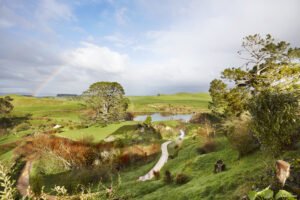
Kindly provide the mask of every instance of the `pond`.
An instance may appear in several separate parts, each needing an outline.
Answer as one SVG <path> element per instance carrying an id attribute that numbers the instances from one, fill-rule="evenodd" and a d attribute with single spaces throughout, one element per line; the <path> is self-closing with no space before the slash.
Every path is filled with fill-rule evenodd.
<path id="1" fill-rule="evenodd" d="M 133 120 L 136 121 L 146 121 L 144 120 L 148 117 L 146 116 L 151 116 L 153 122 L 158 121 L 162 121 L 177 120 L 181 120 L 187 122 L 191 119 L 192 115 L 193 114 L 181 114 L 165 115 L 161 115 L 161 113 L 153 113 L 155 114 L 143 115 L 139 115 L 135 116 Z"/>

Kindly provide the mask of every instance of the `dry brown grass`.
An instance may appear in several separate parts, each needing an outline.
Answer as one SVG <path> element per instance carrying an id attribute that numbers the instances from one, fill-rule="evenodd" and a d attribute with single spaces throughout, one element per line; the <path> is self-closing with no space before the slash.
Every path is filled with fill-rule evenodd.
<path id="1" fill-rule="evenodd" d="M 42 134 L 38 135 L 29 139 L 22 145 L 18 147 L 15 151 L 15 153 L 24 157 L 27 159 L 33 159 L 40 156 L 44 154 L 51 154 L 63 160 L 68 163 L 69 167 L 75 167 L 88 166 L 92 164 L 97 155 L 96 153 L 96 149 L 91 145 L 85 141 L 74 141 L 64 138 Z"/>

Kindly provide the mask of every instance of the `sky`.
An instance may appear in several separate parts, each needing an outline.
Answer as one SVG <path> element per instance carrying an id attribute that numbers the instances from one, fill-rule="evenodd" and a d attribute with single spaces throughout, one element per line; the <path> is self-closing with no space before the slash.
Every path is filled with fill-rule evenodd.
<path id="1" fill-rule="evenodd" d="M 270 34 L 277 39 L 290 42 L 292 46 L 300 46 L 300 0 L 294 0 L 25 0 L 0 0 L 0 93 L 22 93 L 40 96 L 61 93 L 81 94 L 91 84 L 98 81 L 116 81 L 122 84 L 127 95 L 154 95 L 160 93 L 193 92 L 207 92 L 211 80 L 220 76 L 220 72 L 225 68 L 240 66 L 243 61 L 237 53 L 241 48 L 242 38 L 248 35 L 258 33 L 262 35 Z"/>

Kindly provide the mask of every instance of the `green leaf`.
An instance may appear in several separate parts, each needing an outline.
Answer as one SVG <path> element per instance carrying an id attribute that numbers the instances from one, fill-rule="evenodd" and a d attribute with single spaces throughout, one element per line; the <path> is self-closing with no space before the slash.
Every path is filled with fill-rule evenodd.
<path id="1" fill-rule="evenodd" d="M 276 194 L 275 199 L 278 200 L 282 198 L 290 200 L 296 200 L 295 196 L 288 192 L 284 190 L 281 190 Z"/>
<path id="2" fill-rule="evenodd" d="M 248 194 L 248 196 L 249 200 L 255 200 L 257 196 L 257 192 L 253 191 L 250 191 Z"/>
<path id="3" fill-rule="evenodd" d="M 267 188 L 266 188 L 263 190 L 257 193 L 257 194 L 259 197 L 263 197 L 265 199 L 269 199 L 273 198 L 274 194 L 274 193 L 271 189 L 270 190 L 268 186 Z"/>

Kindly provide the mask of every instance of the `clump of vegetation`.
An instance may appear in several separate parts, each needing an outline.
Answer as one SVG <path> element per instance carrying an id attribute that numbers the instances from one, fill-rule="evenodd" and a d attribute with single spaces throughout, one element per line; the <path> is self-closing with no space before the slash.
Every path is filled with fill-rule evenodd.
<path id="1" fill-rule="evenodd" d="M 224 130 L 227 137 L 229 141 L 233 148 L 237 150 L 239 153 L 239 158 L 240 158 L 249 154 L 253 152 L 259 148 L 260 146 L 257 139 L 255 138 L 250 129 L 249 125 L 250 121 L 247 117 L 243 119 L 239 119 L 239 120 L 235 119 L 231 119 L 223 126 L 225 126 Z"/>
<path id="2" fill-rule="evenodd" d="M 11 102 L 14 100 L 11 97 L 7 96 L 2 98 L 0 98 L 0 117 L 1 117 L 8 114 L 12 111 L 14 107 Z"/>
<path id="3" fill-rule="evenodd" d="M 43 190 L 43 183 L 41 174 L 38 171 L 37 173 L 31 176 L 30 177 L 29 181 L 30 185 L 30 188 L 33 193 L 38 196 L 41 195 L 41 194 Z"/>
<path id="4" fill-rule="evenodd" d="M 170 171 L 168 170 L 165 171 L 165 172 L 163 181 L 167 184 L 171 184 L 173 181 L 173 177 Z"/>
<path id="5" fill-rule="evenodd" d="M 220 118 L 216 115 L 215 115 L 212 113 L 196 113 L 198 114 L 194 114 L 190 120 L 190 123 L 197 123 L 201 124 L 212 123 L 216 123 L 220 122 Z"/>
<path id="6" fill-rule="evenodd" d="M 151 127 L 152 123 L 152 118 L 150 115 L 148 116 L 147 117 L 143 123 L 144 126 L 147 127 Z"/>
<path id="7" fill-rule="evenodd" d="M 10 170 L 5 166 L 1 163 L 0 164 L 0 199 L 3 200 L 13 200 L 17 196 L 17 192 L 15 186 L 15 181 L 11 178 L 10 174 Z"/>
<path id="8" fill-rule="evenodd" d="M 277 93 L 269 91 L 265 91 L 260 94 L 251 102 L 250 107 L 250 112 L 252 116 L 252 129 L 264 148 L 269 150 L 274 153 L 278 153 L 285 148 L 289 147 L 296 141 L 297 137 L 300 119 L 299 116 L 299 98 L 292 93 Z"/>
<path id="9" fill-rule="evenodd" d="M 280 190 L 276 193 L 269 188 L 271 187 L 268 187 L 260 191 L 251 191 L 248 195 L 249 200 L 250 200 L 271 199 L 279 200 L 283 199 L 292 200 L 296 200 L 296 196 L 284 190 Z"/>
<path id="10" fill-rule="evenodd" d="M 217 143 L 212 139 L 208 139 L 201 147 L 197 148 L 197 152 L 200 154 L 204 154 L 216 151 L 217 147 Z"/>
<path id="11" fill-rule="evenodd" d="M 130 112 L 126 112 L 125 115 L 124 119 L 127 121 L 133 121 L 134 117 L 135 117 L 134 114 L 135 113 Z"/>
<path id="12" fill-rule="evenodd" d="M 90 166 L 98 156 L 96 152 L 96 148 L 91 145 L 84 142 L 76 141 L 72 141 L 68 139 L 59 137 L 44 135 L 46 134 L 40 134 L 24 144 L 18 147 L 15 151 L 18 155 L 23 156 L 26 158 L 30 157 L 35 154 L 38 155 L 50 155 L 55 157 L 63 163 L 66 169 L 78 168 L 86 166 Z"/>
<path id="13" fill-rule="evenodd" d="M 189 180 L 189 178 L 186 174 L 182 173 L 178 173 L 175 178 L 175 182 L 176 184 L 181 185 L 187 183 Z"/>
<path id="14" fill-rule="evenodd" d="M 159 180 L 160 178 L 160 172 L 158 171 L 153 171 L 153 174 L 156 180 Z"/>

